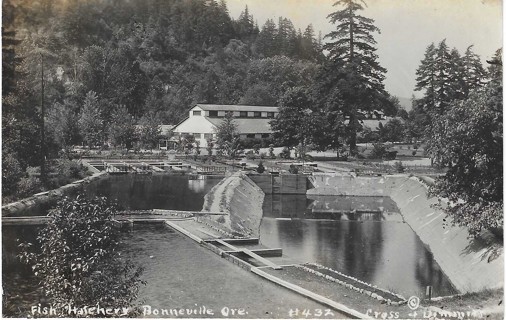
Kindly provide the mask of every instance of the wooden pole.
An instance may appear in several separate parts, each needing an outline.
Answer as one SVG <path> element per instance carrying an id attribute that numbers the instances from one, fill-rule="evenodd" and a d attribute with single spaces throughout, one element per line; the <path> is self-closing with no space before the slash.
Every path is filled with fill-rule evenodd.
<path id="1" fill-rule="evenodd" d="M 44 95 L 44 71 L 43 56 L 40 52 L 41 62 L 41 99 L 40 104 L 41 102 L 41 155 L 42 159 L 41 168 L 41 181 L 45 186 L 46 180 L 46 159 L 45 136 L 45 118 Z"/>

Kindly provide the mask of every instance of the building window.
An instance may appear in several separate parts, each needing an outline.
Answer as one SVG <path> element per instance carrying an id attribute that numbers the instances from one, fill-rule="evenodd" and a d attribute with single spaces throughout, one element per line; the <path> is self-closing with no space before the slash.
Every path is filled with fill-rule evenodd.
<path id="1" fill-rule="evenodd" d="M 209 117 L 218 117 L 218 111 L 209 111 Z"/>
<path id="2" fill-rule="evenodd" d="M 211 133 L 205 133 L 204 135 L 204 139 L 209 140 L 211 140 L 213 138 L 213 134 Z"/>
<path id="3" fill-rule="evenodd" d="M 268 112 L 267 115 L 268 118 L 274 118 L 274 112 Z"/>
<path id="4" fill-rule="evenodd" d="M 259 117 L 257 118 L 261 117 L 261 112 L 254 112 L 254 117 Z"/>
<path id="5" fill-rule="evenodd" d="M 266 139 L 270 137 L 270 134 L 268 133 L 262 133 L 261 136 L 262 139 Z"/>
<path id="6" fill-rule="evenodd" d="M 193 111 L 193 116 L 201 116 L 201 111 Z"/>
<path id="7" fill-rule="evenodd" d="M 200 139 L 202 135 L 200 134 L 202 133 L 194 133 L 193 135 L 195 139 Z"/>
<path id="8" fill-rule="evenodd" d="M 246 111 L 240 111 L 240 117 L 247 117 L 248 116 L 248 112 Z"/>
<path id="9" fill-rule="evenodd" d="M 248 134 L 247 133 L 246 138 L 250 139 L 254 139 L 255 138 L 255 134 Z"/>

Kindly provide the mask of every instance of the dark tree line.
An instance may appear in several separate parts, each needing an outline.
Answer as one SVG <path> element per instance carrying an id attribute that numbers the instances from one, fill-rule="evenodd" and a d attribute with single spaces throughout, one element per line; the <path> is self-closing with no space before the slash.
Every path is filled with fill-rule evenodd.
<path id="1" fill-rule="evenodd" d="M 19 173 L 28 167 L 41 166 L 42 159 L 41 126 L 43 122 L 41 111 L 42 78 L 44 82 L 44 116 L 47 152 L 49 158 L 56 157 L 59 151 L 81 143 L 91 146 L 99 146 L 107 141 L 117 147 L 130 148 L 136 140 L 150 149 L 156 144 L 159 124 L 175 124 L 185 117 L 190 106 L 196 103 L 248 104 L 275 105 L 282 94 L 292 86 L 305 86 L 312 82 L 322 58 L 321 47 L 310 25 L 303 34 L 297 32 L 289 19 L 281 18 L 273 36 L 279 46 L 263 46 L 270 21 L 260 30 L 247 7 L 236 20 L 230 16 L 225 1 L 205 0 L 170 1 L 144 0 L 123 1 L 107 0 L 78 1 L 44 0 L 36 2 L 25 0 L 6 0 L 2 5 L 4 18 L 2 28 L 3 74 L 2 78 L 3 96 L 3 161 L 17 169 L 12 181 L 19 180 Z M 143 130 L 135 130 L 135 125 L 140 125 Z M 5 174 L 11 169 L 5 165 Z"/>

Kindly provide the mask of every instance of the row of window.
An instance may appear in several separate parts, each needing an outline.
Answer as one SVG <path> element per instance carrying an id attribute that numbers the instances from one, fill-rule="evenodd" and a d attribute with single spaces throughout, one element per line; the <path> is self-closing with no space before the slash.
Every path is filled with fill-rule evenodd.
<path id="1" fill-rule="evenodd" d="M 264 139 L 266 139 L 270 137 L 270 134 L 266 133 L 262 133 L 264 134 L 261 134 L 261 138 Z M 253 139 L 257 136 L 254 134 L 246 134 L 246 138 L 251 139 Z"/>
<path id="2" fill-rule="evenodd" d="M 202 137 L 206 140 L 215 138 L 215 134 L 209 133 L 181 133 L 182 138 L 183 137 L 189 135 L 195 136 L 193 137 L 196 139 L 201 139 Z M 270 137 L 270 134 L 268 133 L 262 133 L 261 136 L 262 139 L 266 139 Z M 251 139 L 252 139 L 256 138 L 256 134 L 246 134 L 246 138 Z"/>
<path id="3" fill-rule="evenodd" d="M 209 111 L 209 117 L 218 117 L 219 115 L 218 111 Z M 255 111 L 251 117 L 260 118 L 262 117 L 262 113 L 258 111 Z M 239 117 L 249 117 L 247 111 L 240 111 L 239 113 Z M 194 110 L 193 112 L 193 116 L 200 116 L 202 115 L 202 111 L 198 110 Z M 274 112 L 267 112 L 266 118 L 274 118 Z"/>

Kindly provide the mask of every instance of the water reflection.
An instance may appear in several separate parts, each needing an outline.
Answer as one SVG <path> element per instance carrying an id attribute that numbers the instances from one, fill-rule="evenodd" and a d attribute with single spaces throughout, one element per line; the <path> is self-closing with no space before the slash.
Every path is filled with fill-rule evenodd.
<path id="1" fill-rule="evenodd" d="M 266 247 L 283 247 L 283 253 L 299 262 L 316 262 L 378 286 L 396 291 L 407 296 L 424 292 L 426 286 L 431 285 L 436 296 L 454 293 L 454 289 L 429 252 L 409 226 L 403 220 L 392 200 L 386 199 L 374 199 L 370 197 L 357 197 L 350 199 L 339 197 L 344 203 L 339 204 L 335 197 L 313 199 L 303 196 L 277 196 L 279 198 L 267 197 L 264 206 L 264 215 L 260 231 L 260 240 Z M 332 210 L 336 211 L 355 210 L 352 204 L 360 202 L 361 198 L 365 201 L 360 205 L 363 210 L 374 210 L 381 206 L 388 209 L 390 213 L 382 215 L 376 213 L 368 215 L 353 213 L 344 213 L 334 214 L 335 220 L 328 220 Z M 280 211 L 268 211 L 271 207 Z M 322 213 L 321 208 L 327 211 Z"/>
<path id="2" fill-rule="evenodd" d="M 201 211 L 204 201 L 204 195 L 215 185 L 220 181 L 220 179 L 190 180 L 186 176 L 168 175 L 154 175 L 116 175 L 89 185 L 87 189 L 88 194 L 95 195 L 105 196 L 111 199 L 116 199 L 119 205 L 124 209 L 138 210 L 149 209 L 159 209 L 190 210 Z"/>

